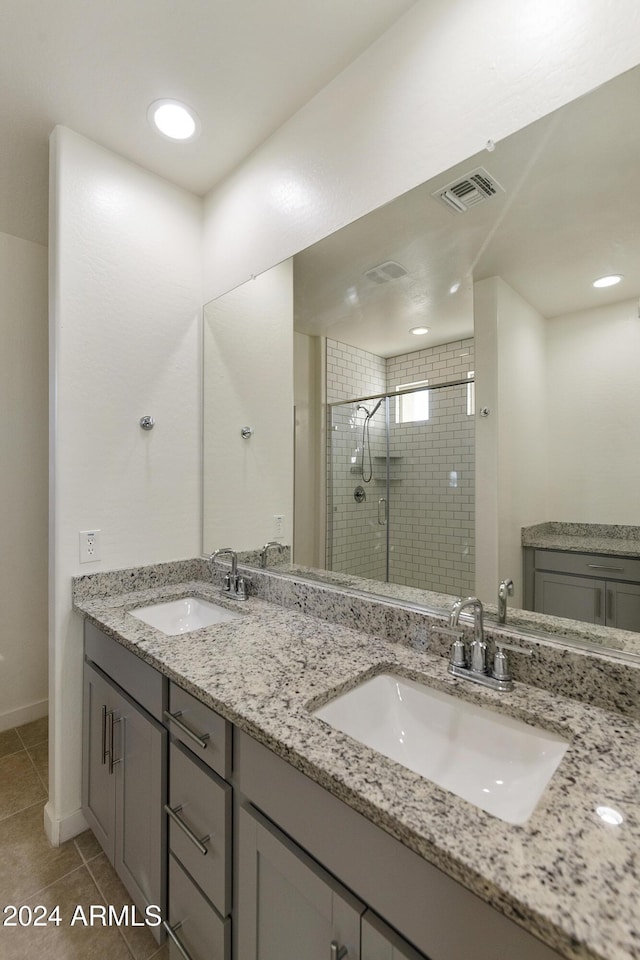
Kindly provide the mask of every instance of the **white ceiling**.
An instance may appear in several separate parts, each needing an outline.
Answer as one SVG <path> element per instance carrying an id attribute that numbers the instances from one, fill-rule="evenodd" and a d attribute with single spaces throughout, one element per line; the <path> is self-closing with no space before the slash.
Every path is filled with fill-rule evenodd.
<path id="1" fill-rule="evenodd" d="M 38 242 L 47 243 L 48 137 L 55 124 L 63 124 L 196 194 L 203 195 L 384 32 L 415 0 L 167 0 L 3 0 L 0 44 L 0 231 Z M 159 98 L 177 98 L 189 104 L 201 118 L 203 134 L 193 143 L 171 143 L 153 132 L 145 119 L 149 104 Z"/>
<path id="2" fill-rule="evenodd" d="M 636 68 L 500 142 L 491 153 L 486 150 L 334 234 L 294 258 L 296 330 L 323 335 L 388 357 L 473 335 L 473 282 L 499 275 L 546 318 L 640 296 L 640 129 L 635 119 L 640 101 L 640 68 Z M 431 194 L 479 166 L 485 167 L 505 190 L 463 214 L 452 212 Z M 366 270 L 387 260 L 399 261 L 408 271 L 408 275 L 379 286 L 365 277 Z M 594 290 L 591 280 L 611 272 L 624 275 L 622 283 L 606 290 Z M 410 335 L 410 326 L 428 326 L 431 332 L 422 338 Z"/>

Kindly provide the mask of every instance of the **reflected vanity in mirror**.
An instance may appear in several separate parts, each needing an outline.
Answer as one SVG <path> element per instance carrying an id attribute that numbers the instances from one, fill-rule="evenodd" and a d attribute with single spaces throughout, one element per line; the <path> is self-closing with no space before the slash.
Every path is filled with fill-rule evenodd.
<path id="1" fill-rule="evenodd" d="M 433 608 L 445 608 L 453 595 L 474 593 L 495 605 L 499 581 L 510 576 L 515 584 L 507 622 L 567 637 L 581 634 L 606 646 L 640 654 L 640 616 L 640 317 L 640 192 L 640 136 L 633 121 L 640 98 L 640 69 L 635 69 L 429 181 L 205 307 L 204 552 L 228 542 L 247 552 L 275 539 L 291 545 L 295 573 Z M 220 410 L 237 409 L 239 420 L 262 423 L 248 442 L 240 437 L 240 421 L 222 436 Z M 232 510 L 225 507 L 224 484 L 241 491 Z M 295 403 L 295 466 L 290 412 Z M 593 280 L 620 277 L 608 286 L 593 286 Z"/>

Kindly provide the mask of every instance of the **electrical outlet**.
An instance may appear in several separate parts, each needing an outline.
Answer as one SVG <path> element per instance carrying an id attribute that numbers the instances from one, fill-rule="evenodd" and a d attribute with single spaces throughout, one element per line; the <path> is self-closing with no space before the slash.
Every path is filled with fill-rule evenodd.
<path id="1" fill-rule="evenodd" d="M 284 522 L 285 518 L 284 515 L 273 515 L 273 528 L 274 532 L 273 535 L 276 540 L 284 536 Z"/>
<path id="2" fill-rule="evenodd" d="M 79 537 L 80 549 L 79 551 L 81 563 L 95 562 L 101 560 L 100 543 L 100 530 L 95 530 L 88 531 L 79 531 Z"/>

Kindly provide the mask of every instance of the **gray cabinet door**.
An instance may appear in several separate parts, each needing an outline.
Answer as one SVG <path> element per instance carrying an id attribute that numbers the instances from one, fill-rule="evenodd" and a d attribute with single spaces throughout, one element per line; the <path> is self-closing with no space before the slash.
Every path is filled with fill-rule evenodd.
<path id="1" fill-rule="evenodd" d="M 143 913 L 147 905 L 157 905 L 165 913 L 166 887 L 166 824 L 165 819 L 167 731 L 120 691 L 99 671 L 86 662 L 84 668 L 83 807 L 88 822 L 139 910 Z M 159 928 L 149 928 L 157 939 L 161 936 Z"/>
<path id="2" fill-rule="evenodd" d="M 407 943 L 394 931 L 390 928 L 375 914 L 368 910 L 362 918 L 361 939 L 361 960 L 428 960 L 424 954 L 420 953 Z"/>
<path id="3" fill-rule="evenodd" d="M 85 664 L 84 670 L 83 733 L 83 772 L 82 783 L 83 809 L 86 819 L 110 861 L 113 862 L 115 847 L 115 798 L 113 778 L 110 774 L 108 729 L 114 704 L 114 691 L 112 686 L 89 665 Z"/>
<path id="4" fill-rule="evenodd" d="M 614 582 L 608 580 L 606 585 L 607 591 L 607 625 L 627 630 L 640 632 L 640 584 Z"/>
<path id="5" fill-rule="evenodd" d="M 534 608 L 536 612 L 601 625 L 605 625 L 605 581 L 568 575 L 535 571 L 535 599 Z"/>
<path id="6" fill-rule="evenodd" d="M 358 960 L 360 953 L 360 917 L 365 907 L 334 879 L 254 810 L 241 808 L 239 815 L 239 857 L 238 960 L 325 960 L 342 957 L 346 960 Z"/>
<path id="7" fill-rule="evenodd" d="M 164 851 L 166 847 L 166 821 L 165 817 L 167 734 L 166 730 L 127 698 L 120 694 L 114 712 L 114 762 L 116 797 L 115 868 L 140 911 L 150 904 L 158 905 L 165 914 L 164 896 L 166 887 Z"/>

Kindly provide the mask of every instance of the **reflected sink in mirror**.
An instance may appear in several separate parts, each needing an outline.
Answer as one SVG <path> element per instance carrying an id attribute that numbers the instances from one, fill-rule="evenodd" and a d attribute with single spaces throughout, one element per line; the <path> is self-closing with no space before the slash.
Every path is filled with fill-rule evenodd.
<path id="1" fill-rule="evenodd" d="M 311 712 L 317 717 L 362 743 L 489 813 L 513 824 L 523 824 L 529 818 L 565 753 L 569 742 L 557 735 L 411 680 L 389 674 L 379 674 Z"/>
<path id="2" fill-rule="evenodd" d="M 130 615 L 140 620 L 170 636 L 175 636 L 197 630 L 209 626 L 241 618 L 242 614 L 227 609 L 211 602 L 195 597 L 188 597 L 175 600 L 153 604 L 130 611 Z"/>

